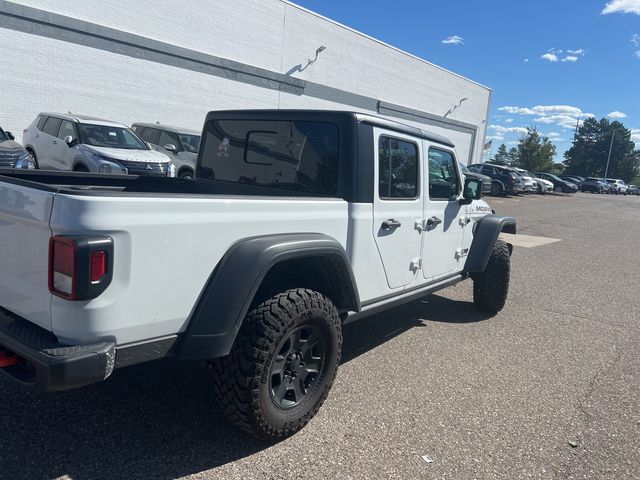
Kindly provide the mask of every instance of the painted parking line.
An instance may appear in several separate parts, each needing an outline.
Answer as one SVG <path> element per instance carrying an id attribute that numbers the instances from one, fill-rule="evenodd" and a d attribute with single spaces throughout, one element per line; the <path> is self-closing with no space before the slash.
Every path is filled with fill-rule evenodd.
<path id="1" fill-rule="evenodd" d="M 519 234 L 515 235 L 506 233 L 501 233 L 500 238 L 509 243 L 515 246 L 529 248 L 537 247 L 561 241 L 561 239 L 547 237 L 527 235 Z"/>

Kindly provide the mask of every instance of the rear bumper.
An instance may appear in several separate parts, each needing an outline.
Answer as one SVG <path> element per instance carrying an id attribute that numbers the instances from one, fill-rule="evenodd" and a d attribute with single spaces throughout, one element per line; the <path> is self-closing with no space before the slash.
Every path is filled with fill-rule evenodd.
<path id="1" fill-rule="evenodd" d="M 43 391 L 53 391 L 71 389 L 106 379 L 113 371 L 115 364 L 115 342 L 102 342 L 97 344 L 72 346 L 60 345 L 55 337 L 49 332 L 25 320 L 8 315 L 0 311 L 0 349 L 4 354 L 4 361 L 0 371 L 8 375 L 16 381 L 31 389 Z"/>

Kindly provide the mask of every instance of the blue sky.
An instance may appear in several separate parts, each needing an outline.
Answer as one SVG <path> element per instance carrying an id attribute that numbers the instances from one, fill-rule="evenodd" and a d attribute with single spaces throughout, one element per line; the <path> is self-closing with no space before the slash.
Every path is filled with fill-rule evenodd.
<path id="1" fill-rule="evenodd" d="M 357 1 L 331 0 L 293 0 L 302 6 L 492 88 L 493 96 L 488 139 L 493 138 L 494 152 L 501 142 L 514 147 L 524 128 L 534 125 L 557 145 L 559 162 L 571 141 L 576 121 L 593 113 L 598 119 L 609 115 L 623 122 L 640 148 L 640 0 L 540 0 L 533 2 L 498 0 L 488 2 L 468 1 L 380 0 Z"/>

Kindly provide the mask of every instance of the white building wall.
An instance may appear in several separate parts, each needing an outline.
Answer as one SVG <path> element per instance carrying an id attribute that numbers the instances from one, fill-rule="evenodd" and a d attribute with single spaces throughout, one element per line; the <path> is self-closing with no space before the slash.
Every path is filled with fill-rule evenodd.
<path id="1" fill-rule="evenodd" d="M 467 162 L 473 136 L 468 129 L 451 130 L 438 121 L 462 99 L 467 98 L 448 118 L 475 127 L 474 160 L 481 158 L 490 93 L 489 89 L 292 4 L 281 0 L 223 0 L 176 2 L 166 0 L 108 1 L 66 0 L 13 0 L 18 4 L 92 23 L 206 54 L 295 77 L 317 85 L 322 97 L 293 94 L 179 67 L 2 27 L 2 7 L 8 2 L 0 0 L 0 51 L 3 57 L 0 73 L 0 125 L 19 136 L 40 111 L 69 111 L 112 119 L 128 124 L 138 121 L 156 121 L 199 129 L 208 110 L 238 108 L 330 108 L 372 112 L 378 100 L 419 111 L 433 118 L 427 120 L 412 116 L 395 119 L 448 137 L 454 141 L 460 158 Z M 314 64 L 300 70 L 314 54 L 320 45 L 327 47 Z M 339 91 L 334 97 L 331 88 Z"/>

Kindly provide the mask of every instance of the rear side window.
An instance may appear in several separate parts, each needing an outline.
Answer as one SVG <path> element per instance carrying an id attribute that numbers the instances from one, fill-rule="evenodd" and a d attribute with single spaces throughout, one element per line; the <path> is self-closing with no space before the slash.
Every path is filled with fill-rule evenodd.
<path id="1" fill-rule="evenodd" d="M 418 178 L 417 145 L 411 142 L 385 136 L 379 137 L 379 195 L 381 199 L 415 199 L 418 195 Z"/>
<path id="2" fill-rule="evenodd" d="M 47 116 L 41 116 L 38 121 L 37 125 L 37 129 L 41 131 L 43 131 L 43 129 L 44 125 L 48 118 Z"/>
<path id="3" fill-rule="evenodd" d="M 336 196 L 339 155 L 339 132 L 337 126 L 328 122 L 244 120 L 222 120 L 209 122 L 206 126 L 198 172 L 198 176 L 221 181 L 260 186 L 289 191 L 322 196 Z"/>
<path id="4" fill-rule="evenodd" d="M 451 200 L 457 198 L 459 190 L 459 184 L 457 170 L 455 166 L 455 161 L 453 153 L 443 150 L 431 148 L 428 155 L 429 171 L 429 197 L 433 200 Z"/>
<path id="5" fill-rule="evenodd" d="M 49 117 L 45 123 L 42 131 L 47 134 L 56 137 L 58 133 L 62 120 L 58 118 L 54 117 Z"/>
<path id="6" fill-rule="evenodd" d="M 149 128 L 147 127 L 139 134 L 143 140 L 144 140 L 155 145 L 159 145 L 160 130 L 153 128 Z"/>

